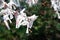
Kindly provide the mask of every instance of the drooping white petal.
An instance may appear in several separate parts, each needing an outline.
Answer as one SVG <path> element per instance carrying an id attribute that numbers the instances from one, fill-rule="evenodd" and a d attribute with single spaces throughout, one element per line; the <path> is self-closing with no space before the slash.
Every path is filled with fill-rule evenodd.
<path id="1" fill-rule="evenodd" d="M 29 21 L 29 28 L 31 28 L 33 24 L 33 22 L 37 19 L 38 15 L 37 17 L 35 14 L 27 18 L 29 19 L 28 23 Z"/>
<path id="2" fill-rule="evenodd" d="M 28 28 L 27 26 L 26 32 L 28 35 L 29 31 Z"/>
<path id="3" fill-rule="evenodd" d="M 4 22 L 5 24 L 8 29 L 9 31 L 10 29 L 10 28 L 7 21 L 4 20 Z"/>
<path id="4" fill-rule="evenodd" d="M 3 14 L 3 19 L 5 24 L 9 31 L 10 29 L 9 25 L 7 21 L 9 20 L 10 24 L 11 23 L 13 22 L 9 19 L 8 14 L 3 13 L 5 14 Z"/>
<path id="5" fill-rule="evenodd" d="M 20 12 L 20 15 L 24 16 L 22 17 L 27 17 L 26 13 L 24 12 L 26 9 L 27 8 L 23 8 Z"/>

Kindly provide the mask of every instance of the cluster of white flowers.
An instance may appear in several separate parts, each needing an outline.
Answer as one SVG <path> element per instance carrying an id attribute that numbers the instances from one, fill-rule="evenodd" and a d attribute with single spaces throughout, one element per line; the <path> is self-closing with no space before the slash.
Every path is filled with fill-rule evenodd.
<path id="1" fill-rule="evenodd" d="M 16 24 L 16 28 L 20 28 L 21 25 L 24 26 L 26 25 L 27 27 L 26 33 L 29 33 L 29 30 L 28 29 L 32 27 L 33 23 L 37 18 L 38 16 L 35 15 L 35 14 L 31 16 L 27 16 L 25 12 L 23 12 L 27 9 L 25 8 L 21 9 L 23 10 L 17 11 L 19 10 L 13 10 L 12 6 L 14 6 L 14 8 L 14 9 L 18 9 L 15 7 L 16 6 L 18 5 L 16 4 L 11 0 L 9 1 L 11 2 L 7 3 L 6 2 L 1 0 L 0 2 L 4 2 L 3 3 L 2 5 L 4 5 L 0 7 L 3 8 L 5 8 L 0 11 L 0 15 L 3 15 L 3 19 L 5 24 L 9 31 L 10 29 L 10 25 L 9 27 L 8 20 L 11 24 L 12 23 L 11 18 L 12 20 L 15 16 Z M 14 16 L 13 17 L 13 15 L 14 15 Z M 9 18 L 9 16 L 10 16 L 10 17 Z"/>
<path id="2" fill-rule="evenodd" d="M 58 19 L 60 19 L 60 12 L 59 14 L 60 8 L 60 0 L 51 0 L 51 7 L 55 8 L 54 9 L 54 10 L 58 16 Z"/>

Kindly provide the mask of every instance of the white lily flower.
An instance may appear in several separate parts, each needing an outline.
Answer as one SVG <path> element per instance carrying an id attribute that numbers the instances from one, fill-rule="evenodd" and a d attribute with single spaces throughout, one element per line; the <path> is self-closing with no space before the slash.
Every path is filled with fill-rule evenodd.
<path id="1" fill-rule="evenodd" d="M 13 19 L 13 14 L 12 13 L 13 11 L 11 9 L 7 8 L 2 10 L 1 11 L 0 13 L 3 13 L 1 14 L 5 13 L 10 15 L 10 19 Z"/>
<path id="2" fill-rule="evenodd" d="M 29 33 L 29 30 L 27 29 L 32 28 L 33 23 L 37 18 L 39 16 L 33 15 L 29 17 L 28 16 L 26 21 L 25 19 L 26 18 L 21 15 L 20 14 L 17 18 L 16 24 L 17 22 L 16 27 L 17 28 L 18 28 L 22 25 L 23 26 L 27 25 L 26 33 Z"/>
<path id="3" fill-rule="evenodd" d="M 17 8 L 14 6 L 18 6 L 12 1 L 14 0 L 10 0 L 9 4 L 8 2 L 8 6 L 11 10 L 13 5 L 14 10 L 15 9 Z"/>
<path id="4" fill-rule="evenodd" d="M 9 19 L 8 14 L 3 13 L 5 14 L 3 14 L 3 19 L 5 24 L 9 31 L 10 29 L 9 25 L 7 21 L 9 20 L 10 24 L 11 23 L 13 22 Z"/>
<path id="5" fill-rule="evenodd" d="M 60 8 L 60 1 L 58 0 L 51 0 L 51 4 L 54 9 L 54 10 L 58 16 L 58 19 L 60 19 L 60 12 L 59 14 Z"/>
<path id="6" fill-rule="evenodd" d="M 23 12 L 27 9 L 25 8 L 23 8 L 20 12 L 20 15 L 24 17 L 26 20 L 27 16 L 25 12 Z"/>
<path id="7" fill-rule="evenodd" d="M 18 28 L 23 24 L 22 21 L 26 20 L 24 19 L 26 18 L 21 15 L 18 15 L 16 21 L 16 28 Z"/>
<path id="8" fill-rule="evenodd" d="M 9 11 L 7 11 L 10 16 L 10 19 L 13 19 L 13 10 L 12 10 L 8 8 L 6 9 Z"/>
<path id="9" fill-rule="evenodd" d="M 33 23 L 37 18 L 39 16 L 33 15 L 27 18 L 30 20 L 28 20 L 29 24 L 29 28 L 31 28 L 33 24 Z"/>
<path id="10" fill-rule="evenodd" d="M 11 10 L 8 8 L 5 9 L 1 10 L 0 15 L 3 15 L 3 19 L 5 24 L 8 29 L 9 31 L 10 29 L 10 25 L 9 27 L 8 20 L 11 24 L 13 22 L 9 19 L 12 18 L 13 17 L 11 13 Z M 9 14 L 11 17 L 9 18 Z"/>
<path id="11" fill-rule="evenodd" d="M 19 15 L 17 16 L 16 23 L 16 28 L 18 28 L 22 25 L 26 24 L 26 21 L 23 20 L 26 20 L 26 16 L 27 18 L 26 13 L 23 12 L 26 10 L 25 8 L 21 10 Z M 23 21 L 25 22 L 22 22 Z"/>
<path id="12" fill-rule="evenodd" d="M 0 9 L 2 9 L 6 3 L 7 6 L 7 4 L 4 0 L 0 0 Z"/>
<path id="13" fill-rule="evenodd" d="M 22 16 L 26 16 L 26 13 L 23 12 L 27 9 L 23 8 L 20 12 L 20 13 Z"/>

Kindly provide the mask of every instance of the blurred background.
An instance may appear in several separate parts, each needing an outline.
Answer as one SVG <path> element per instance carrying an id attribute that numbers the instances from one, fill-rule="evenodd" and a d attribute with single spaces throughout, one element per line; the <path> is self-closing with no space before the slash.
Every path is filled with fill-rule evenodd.
<path id="1" fill-rule="evenodd" d="M 26 9 L 26 11 L 25 11 L 27 15 L 27 16 L 31 16 L 31 15 L 35 14 L 40 17 L 37 18 L 37 21 L 36 19 L 33 25 L 32 29 L 30 29 L 30 33 L 28 34 L 26 34 L 26 26 L 22 26 L 18 29 L 15 28 L 15 20 L 13 19 L 12 21 L 14 22 L 11 24 L 10 25 L 11 30 L 8 30 L 5 25 L 2 19 L 2 23 L 1 21 L 0 23 L 0 40 L 60 40 L 60 21 L 57 17 L 57 16 L 54 11 L 52 7 L 51 9 L 51 4 L 50 0 L 39 0 L 37 4 L 32 6 L 33 7 L 29 7 L 28 4 L 25 3 L 25 0 L 20 0 L 19 3 L 20 1 L 20 6 L 27 8 Z M 4 0 L 8 3 L 10 1 L 8 0 Z M 1 19 L 0 17 L 0 22 L 1 20 Z"/>

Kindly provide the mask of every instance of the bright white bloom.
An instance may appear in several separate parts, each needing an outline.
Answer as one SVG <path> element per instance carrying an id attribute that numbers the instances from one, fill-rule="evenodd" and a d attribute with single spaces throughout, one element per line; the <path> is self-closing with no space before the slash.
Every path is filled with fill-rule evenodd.
<path id="1" fill-rule="evenodd" d="M 6 9 L 9 15 L 10 15 L 10 19 L 13 19 L 13 10 L 12 10 L 8 8 Z"/>
<path id="2" fill-rule="evenodd" d="M 33 24 L 33 23 L 37 18 L 39 16 L 33 15 L 29 17 L 28 16 L 29 28 L 31 28 Z"/>
<path id="3" fill-rule="evenodd" d="M 16 19 L 16 28 L 19 28 L 21 25 L 22 21 L 26 20 L 25 19 L 22 15 L 18 15 Z"/>
<path id="4" fill-rule="evenodd" d="M 19 28 L 21 25 L 22 21 L 26 20 L 26 16 L 27 17 L 25 12 L 24 14 L 25 8 L 21 10 L 19 15 L 17 16 L 16 21 L 16 28 Z"/>
<path id="5" fill-rule="evenodd" d="M 28 20 L 22 23 L 23 26 L 25 22 L 25 25 L 27 25 L 26 33 L 29 33 L 29 29 L 28 31 L 29 27 L 31 29 L 33 25 L 33 23 L 37 18 L 39 16 L 33 15 L 29 17 L 28 16 Z"/>
<path id="6" fill-rule="evenodd" d="M 9 31 L 10 29 L 10 28 L 7 21 L 9 20 L 10 24 L 11 23 L 13 22 L 9 19 L 8 14 L 3 14 L 3 19 L 5 24 Z"/>
<path id="7" fill-rule="evenodd" d="M 29 6 L 30 8 L 32 6 L 32 2 L 31 1 L 33 0 L 26 0 L 26 2 Z"/>
<path id="8" fill-rule="evenodd" d="M 8 6 L 11 10 L 13 5 L 14 10 L 15 9 L 17 8 L 14 6 L 18 6 L 12 1 L 14 0 L 10 0 L 9 4 L 8 2 Z"/>
<path id="9" fill-rule="evenodd" d="M 34 4 L 37 4 L 38 0 L 32 0 L 33 5 Z"/>
<path id="10" fill-rule="evenodd" d="M 6 3 L 7 6 L 7 4 L 4 0 L 0 0 L 0 9 L 2 9 Z"/>
<path id="11" fill-rule="evenodd" d="M 25 17 L 26 17 L 26 13 L 23 11 L 27 10 L 24 8 L 20 11 L 20 15 L 24 16 Z"/>
<path id="12" fill-rule="evenodd" d="M 33 5 L 37 4 L 38 0 L 26 0 L 26 2 L 29 6 L 30 7 Z"/>
<path id="13" fill-rule="evenodd" d="M 60 1 L 58 0 L 51 0 L 51 4 L 54 9 L 54 10 L 58 16 L 58 19 L 60 19 L 60 12 L 59 14 L 60 8 Z"/>
<path id="14" fill-rule="evenodd" d="M 13 11 L 11 9 L 7 8 L 2 10 L 1 9 L 0 15 L 3 15 L 1 14 L 5 13 L 10 15 L 10 19 L 13 19 Z"/>
<path id="15" fill-rule="evenodd" d="M 9 22 L 12 23 L 11 19 L 13 19 L 13 15 L 15 16 L 16 19 L 16 28 L 20 28 L 20 27 L 22 25 L 22 26 L 27 26 L 26 33 L 29 33 L 29 28 L 32 28 L 33 25 L 33 22 L 37 19 L 38 16 L 37 16 L 35 14 L 31 16 L 27 16 L 26 13 L 24 12 L 26 10 L 26 8 L 23 8 L 19 13 L 18 11 L 15 11 L 12 9 L 12 6 L 14 7 L 14 9 L 16 9 L 15 6 L 17 6 L 17 3 L 18 5 L 21 5 L 19 4 L 19 0 L 10 0 L 10 2 L 8 4 L 5 2 L 4 1 L 0 1 L 3 2 L 3 3 L 0 5 L 1 6 L 1 8 L 4 7 L 4 9 L 3 10 L 1 10 L 0 15 L 3 15 L 3 20 L 4 20 L 4 22 L 9 31 L 10 30 L 10 26 L 9 27 L 8 20 Z M 38 2 L 38 0 L 26 0 L 29 5 L 29 6 L 35 5 Z M 55 8 L 58 8 L 56 7 L 56 4 L 54 8 L 54 10 L 57 10 L 57 9 L 55 9 Z M 14 3 L 15 1 L 16 3 Z M 9 18 L 9 16 L 11 17 Z M 16 2 L 16 1 L 18 1 Z M 18 2 L 18 3 L 17 2 Z M 1 6 L 2 5 L 2 6 Z M 20 6 L 19 7 L 20 7 Z"/>
<path id="16" fill-rule="evenodd" d="M 10 29 L 10 28 L 8 24 L 8 19 L 11 24 L 12 22 L 10 19 L 14 17 L 13 16 L 11 13 L 11 10 L 8 8 L 5 9 L 1 10 L 0 15 L 3 15 L 3 19 L 5 24 L 9 31 Z M 10 18 L 9 17 L 10 14 Z"/>
<path id="17" fill-rule="evenodd" d="M 27 28 L 26 33 L 29 33 L 28 29 L 32 27 L 33 23 L 37 18 L 39 16 L 33 15 L 29 17 L 28 16 L 26 21 L 25 18 L 20 15 L 19 15 L 16 22 L 16 28 L 19 28 L 22 24 L 23 26 L 27 25 Z"/>

